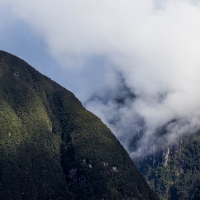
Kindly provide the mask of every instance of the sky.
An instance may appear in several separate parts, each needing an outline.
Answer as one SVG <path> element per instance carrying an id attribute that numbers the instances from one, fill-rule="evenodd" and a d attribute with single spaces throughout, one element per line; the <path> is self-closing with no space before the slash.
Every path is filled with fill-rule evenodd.
<path id="1" fill-rule="evenodd" d="M 106 123 L 128 151 L 132 158 L 136 159 L 147 153 L 149 148 L 153 148 L 156 143 L 158 130 L 165 126 L 166 132 L 162 139 L 168 146 L 179 140 L 182 135 L 195 133 L 200 127 L 200 81 L 199 77 L 200 71 L 200 0 L 86 0 L 82 1 L 78 0 L 0 0 L 0 49 L 16 55 L 23 59 L 39 71 L 73 92 L 81 101 L 85 107 L 98 116 Z M 130 148 L 131 142 L 137 136 L 138 144 L 134 150 Z"/>

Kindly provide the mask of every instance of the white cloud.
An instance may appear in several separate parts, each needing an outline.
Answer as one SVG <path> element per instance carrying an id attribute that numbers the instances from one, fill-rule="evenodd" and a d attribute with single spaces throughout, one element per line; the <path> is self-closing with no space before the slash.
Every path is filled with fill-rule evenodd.
<path id="1" fill-rule="evenodd" d="M 99 114 L 106 122 L 120 114 L 119 125 L 111 125 L 116 135 L 126 134 L 121 130 L 129 126 L 129 131 L 126 135 L 136 134 L 139 126 L 135 116 L 139 116 L 144 119 L 146 135 L 145 141 L 152 136 L 157 128 L 175 119 L 183 119 L 188 122 L 189 129 L 185 127 L 185 130 L 196 130 L 199 124 L 195 117 L 199 115 L 200 103 L 200 92 L 199 88 L 200 82 L 199 76 L 200 72 L 200 5 L 199 1 L 185 0 L 126 0 L 122 1 L 116 0 L 87 0 L 83 1 L 77 0 L 59 0 L 55 1 L 45 0 L 41 1 L 37 0 L 9 0 L 5 3 L 0 0 L 0 5 L 10 9 L 10 12 L 16 17 L 29 25 L 35 35 L 43 39 L 47 46 L 50 53 L 64 68 L 70 72 L 77 73 L 84 83 L 80 87 L 80 92 L 77 94 L 84 100 L 90 97 L 94 92 L 98 91 L 105 95 L 105 90 L 113 90 L 117 95 L 117 88 L 121 82 L 117 83 L 117 78 L 114 76 L 116 71 L 121 73 L 125 80 L 125 85 L 138 96 L 134 103 L 130 100 L 125 103 L 122 108 L 118 108 L 116 102 L 112 100 L 104 106 L 102 102 L 96 101 L 87 105 L 89 109 Z M 94 59 L 97 63 L 101 60 L 101 66 L 95 67 Z M 177 120 L 176 127 L 180 127 Z M 121 129 L 117 128 L 120 125 Z"/>

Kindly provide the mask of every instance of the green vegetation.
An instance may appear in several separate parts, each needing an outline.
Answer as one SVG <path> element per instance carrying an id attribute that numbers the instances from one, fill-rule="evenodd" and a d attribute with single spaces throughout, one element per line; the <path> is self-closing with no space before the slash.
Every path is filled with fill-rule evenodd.
<path id="1" fill-rule="evenodd" d="M 161 152 L 147 158 L 143 160 L 140 164 L 140 170 L 145 177 L 151 187 L 157 192 L 161 199 L 166 200 L 196 200 L 200 199 L 200 179 L 199 175 L 200 169 L 200 133 L 196 133 L 188 136 L 185 136 L 171 146 L 172 147 L 163 146 L 163 150 Z M 168 160 L 166 164 L 166 153 L 168 148 L 169 149 Z"/>
<path id="2" fill-rule="evenodd" d="M 137 200 L 150 199 L 154 200 L 158 199 L 157 195 L 152 191 L 133 163 L 124 149 L 108 128 L 101 121 L 101 120 L 85 109 L 74 95 L 48 78 L 42 75 L 22 60 L 5 52 L 0 51 L 0 199 L 10 200 L 35 199 L 56 199 L 60 200 L 69 199 L 129 199 Z"/>

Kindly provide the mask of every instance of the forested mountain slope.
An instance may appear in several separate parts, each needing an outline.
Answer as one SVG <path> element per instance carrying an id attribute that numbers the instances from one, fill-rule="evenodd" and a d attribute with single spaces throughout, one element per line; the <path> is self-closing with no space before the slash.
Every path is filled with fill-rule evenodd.
<path id="1" fill-rule="evenodd" d="M 157 195 L 152 191 L 124 149 L 119 142 L 107 127 L 102 123 L 100 119 L 85 109 L 76 97 L 69 91 L 42 75 L 22 60 L 14 56 L 3 51 L 0 51 L 0 199 L 4 200 L 39 199 L 107 199 L 117 199 L 154 200 L 158 199 Z"/>
<path id="2" fill-rule="evenodd" d="M 198 132 L 180 138 L 171 145 L 169 146 L 164 144 L 154 153 L 139 162 L 138 163 L 139 168 L 142 173 L 151 186 L 159 195 L 161 199 L 166 200 L 200 200 L 200 133 Z M 155 144 L 155 149 L 161 145 L 159 144 Z"/>

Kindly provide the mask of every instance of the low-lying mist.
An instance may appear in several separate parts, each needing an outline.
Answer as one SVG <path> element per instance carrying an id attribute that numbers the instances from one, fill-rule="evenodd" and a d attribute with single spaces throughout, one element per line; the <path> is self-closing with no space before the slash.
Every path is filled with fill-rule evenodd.
<path id="1" fill-rule="evenodd" d="M 187 90 L 183 87 L 183 92 L 175 91 L 171 92 L 166 90 L 161 94 L 162 88 L 160 86 L 160 93 L 156 92 L 153 94 L 148 94 L 145 90 L 140 93 L 134 91 L 134 87 L 132 87 L 124 80 L 128 80 L 120 73 L 115 73 L 115 84 L 111 86 L 107 85 L 94 93 L 90 99 L 85 104 L 86 108 L 98 115 L 111 129 L 127 150 L 133 159 L 137 160 L 147 155 L 152 154 L 155 150 L 155 144 L 158 151 L 158 149 L 164 144 L 169 146 L 177 143 L 180 138 L 186 134 L 192 134 L 197 132 L 200 128 L 200 101 L 198 101 L 200 93 L 198 90 L 194 91 Z M 195 87 L 191 85 L 191 89 Z M 190 84 L 188 81 L 188 87 Z"/>

